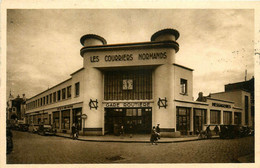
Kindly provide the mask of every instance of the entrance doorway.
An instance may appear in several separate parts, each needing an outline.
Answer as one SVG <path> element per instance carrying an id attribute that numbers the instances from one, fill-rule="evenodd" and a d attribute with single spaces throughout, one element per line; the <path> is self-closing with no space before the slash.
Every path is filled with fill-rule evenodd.
<path id="1" fill-rule="evenodd" d="M 176 127 L 177 125 L 177 131 L 180 131 L 181 133 L 181 135 L 187 135 L 190 129 L 190 108 L 181 107 L 177 107 L 177 122 Z"/>
<path id="2" fill-rule="evenodd" d="M 151 133 L 152 121 L 152 108 L 106 108 L 105 111 L 105 134 L 117 134 L 118 131 L 121 126 L 124 126 L 124 132 L 126 133 L 149 134 Z"/>
<path id="3" fill-rule="evenodd" d="M 199 132 L 202 131 L 203 127 L 203 124 L 206 124 L 206 110 L 204 109 L 194 109 L 194 132 L 195 134 L 198 130 Z"/>

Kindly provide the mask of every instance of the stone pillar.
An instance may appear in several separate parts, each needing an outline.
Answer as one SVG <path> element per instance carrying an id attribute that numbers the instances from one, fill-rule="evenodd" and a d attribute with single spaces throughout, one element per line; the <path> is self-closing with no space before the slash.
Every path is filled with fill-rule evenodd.
<path id="1" fill-rule="evenodd" d="M 191 108 L 190 115 L 190 131 L 193 132 L 194 132 L 194 115 L 195 117 L 194 113 L 194 109 L 192 108 Z"/>
<path id="2" fill-rule="evenodd" d="M 224 118 L 223 111 L 224 110 L 221 110 L 220 115 L 220 124 L 223 124 L 224 123 L 223 118 Z"/>
<path id="3" fill-rule="evenodd" d="M 206 122 L 208 126 L 210 123 L 210 109 L 207 109 L 207 115 L 206 119 L 207 117 L 207 122 Z"/>
<path id="4" fill-rule="evenodd" d="M 70 133 L 72 130 L 73 118 L 72 109 L 71 107 L 70 112 Z"/>
<path id="5" fill-rule="evenodd" d="M 235 123 L 234 120 L 235 116 L 234 115 L 234 111 L 232 111 L 232 125 L 236 124 Z"/>
<path id="6" fill-rule="evenodd" d="M 61 129 L 62 118 L 61 109 L 59 112 L 59 129 Z"/>

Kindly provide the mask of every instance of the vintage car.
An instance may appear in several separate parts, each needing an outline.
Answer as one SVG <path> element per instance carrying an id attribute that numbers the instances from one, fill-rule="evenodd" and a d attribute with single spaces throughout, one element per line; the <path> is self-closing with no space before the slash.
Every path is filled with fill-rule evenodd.
<path id="1" fill-rule="evenodd" d="M 39 135 L 55 135 L 56 131 L 51 125 L 43 124 L 41 125 L 39 125 L 38 132 Z"/>

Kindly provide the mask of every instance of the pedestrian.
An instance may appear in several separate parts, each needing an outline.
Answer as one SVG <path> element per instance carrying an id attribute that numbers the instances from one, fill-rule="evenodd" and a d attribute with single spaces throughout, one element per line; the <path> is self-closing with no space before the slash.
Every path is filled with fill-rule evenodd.
<path id="1" fill-rule="evenodd" d="M 160 139 L 160 126 L 159 128 L 160 124 L 157 124 L 156 130 L 157 136 L 158 134 L 158 139 Z"/>
<path id="2" fill-rule="evenodd" d="M 71 136 L 72 134 L 72 139 L 76 138 L 75 137 L 76 127 L 74 122 L 72 125 L 72 129 Z"/>
<path id="3" fill-rule="evenodd" d="M 217 124 L 214 129 L 214 130 L 217 136 L 219 133 L 219 128 Z"/>
<path id="4" fill-rule="evenodd" d="M 130 138 L 134 137 L 133 136 L 133 123 L 131 122 L 129 126 Z"/>
<path id="5" fill-rule="evenodd" d="M 206 135 L 208 139 L 211 138 L 211 132 L 210 127 L 209 125 L 206 129 Z"/>
<path id="6" fill-rule="evenodd" d="M 123 135 L 124 135 L 124 127 L 125 126 L 121 125 L 120 130 L 120 136 Z"/>
<path id="7" fill-rule="evenodd" d="M 154 142 L 157 146 L 158 136 L 158 132 L 157 134 L 156 129 L 154 125 L 151 132 L 150 142 L 151 142 L 153 146 Z"/>

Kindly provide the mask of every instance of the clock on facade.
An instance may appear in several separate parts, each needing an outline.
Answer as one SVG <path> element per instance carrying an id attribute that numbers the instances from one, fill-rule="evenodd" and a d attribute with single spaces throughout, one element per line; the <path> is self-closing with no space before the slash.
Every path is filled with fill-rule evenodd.
<path id="1" fill-rule="evenodd" d="M 132 90 L 133 88 L 133 80 L 131 79 L 124 79 L 123 82 L 123 90 Z"/>

